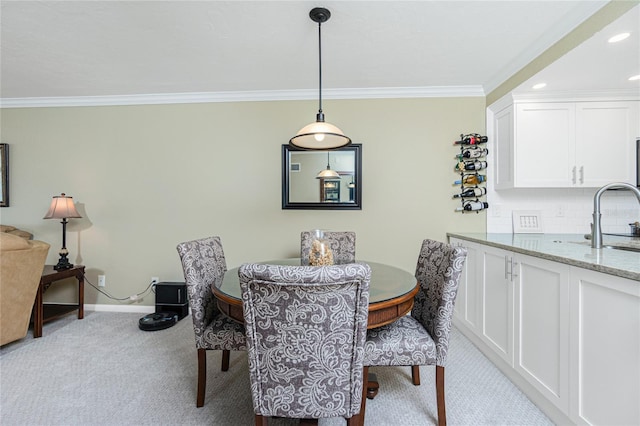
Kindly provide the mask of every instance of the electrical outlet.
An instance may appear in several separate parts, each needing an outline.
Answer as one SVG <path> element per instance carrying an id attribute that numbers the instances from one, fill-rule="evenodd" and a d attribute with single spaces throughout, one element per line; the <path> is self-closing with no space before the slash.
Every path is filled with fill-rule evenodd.
<path id="1" fill-rule="evenodd" d="M 106 275 L 98 275 L 98 286 L 101 287 L 105 287 L 106 285 Z"/>
<path id="2" fill-rule="evenodd" d="M 565 215 L 565 209 L 564 205 L 560 204 L 558 204 L 555 209 L 556 211 L 556 217 L 564 217 Z"/>
<path id="3" fill-rule="evenodd" d="M 151 284 L 154 285 L 160 282 L 160 278 L 158 277 L 151 277 Z"/>

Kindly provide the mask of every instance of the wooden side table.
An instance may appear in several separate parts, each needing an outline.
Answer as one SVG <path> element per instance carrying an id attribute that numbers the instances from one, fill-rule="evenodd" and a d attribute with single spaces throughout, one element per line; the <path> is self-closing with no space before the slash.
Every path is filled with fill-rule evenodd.
<path id="1" fill-rule="evenodd" d="M 36 296 L 33 308 L 33 315 L 34 321 L 33 334 L 34 338 L 38 338 L 42 336 L 42 329 L 44 323 L 60 317 L 66 314 L 76 310 L 78 311 L 78 319 L 83 319 L 84 315 L 84 274 L 85 266 L 81 265 L 76 265 L 70 269 L 62 270 L 55 270 L 53 265 L 45 265 Z M 43 304 L 43 293 L 55 282 L 72 277 L 76 278 L 78 282 L 78 305 L 58 304 Z"/>

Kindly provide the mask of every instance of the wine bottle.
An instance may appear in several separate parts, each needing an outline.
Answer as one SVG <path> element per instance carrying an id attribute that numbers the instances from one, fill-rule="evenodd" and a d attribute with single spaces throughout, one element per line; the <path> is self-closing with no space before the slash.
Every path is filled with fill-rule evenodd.
<path id="1" fill-rule="evenodd" d="M 476 144 L 476 146 L 468 148 L 463 149 L 461 156 L 464 158 L 477 158 L 488 155 L 488 149 L 486 148 L 479 148 Z"/>
<path id="2" fill-rule="evenodd" d="M 468 145 L 477 145 L 483 143 L 487 143 L 488 139 L 488 137 L 486 136 L 482 136 L 478 134 L 468 134 L 470 135 L 466 135 L 462 136 L 460 140 L 456 141 L 454 141 L 454 145 L 461 145 L 459 144 Z"/>
<path id="3" fill-rule="evenodd" d="M 470 174 L 468 175 L 464 175 L 462 179 L 454 181 L 455 186 L 456 185 L 460 185 L 462 184 L 467 185 L 476 185 L 480 183 L 487 181 L 485 180 L 487 179 L 485 175 Z"/>
<path id="4" fill-rule="evenodd" d="M 486 188 L 482 187 L 476 187 L 474 188 L 465 188 L 461 193 L 453 195 L 453 198 L 465 198 L 478 197 L 482 196 L 486 194 Z"/>
<path id="5" fill-rule="evenodd" d="M 489 207 L 487 202 L 475 201 L 465 201 L 462 207 L 459 207 L 454 210 L 458 211 L 479 211 L 485 209 Z"/>
<path id="6" fill-rule="evenodd" d="M 456 164 L 455 169 L 459 171 L 464 170 L 481 170 L 486 168 L 487 166 L 487 162 L 485 161 L 468 161 L 466 162 L 460 162 Z"/>

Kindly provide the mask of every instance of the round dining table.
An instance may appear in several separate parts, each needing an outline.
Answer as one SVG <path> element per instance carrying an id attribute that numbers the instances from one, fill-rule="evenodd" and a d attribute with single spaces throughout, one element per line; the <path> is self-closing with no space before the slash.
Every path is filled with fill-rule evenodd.
<path id="1" fill-rule="evenodd" d="M 394 322 L 398 318 L 408 313 L 412 308 L 414 295 L 419 291 L 419 285 L 414 275 L 402 269 L 386 264 L 361 260 L 357 260 L 357 263 L 367 263 L 371 269 L 371 277 L 369 289 L 369 305 L 368 328 L 374 328 Z M 221 311 L 230 318 L 241 323 L 244 322 L 242 307 L 241 292 L 238 274 L 239 267 L 227 270 L 222 281 L 212 289 Z M 256 263 L 296 266 L 300 266 L 300 258 L 292 258 L 260 262 Z"/>

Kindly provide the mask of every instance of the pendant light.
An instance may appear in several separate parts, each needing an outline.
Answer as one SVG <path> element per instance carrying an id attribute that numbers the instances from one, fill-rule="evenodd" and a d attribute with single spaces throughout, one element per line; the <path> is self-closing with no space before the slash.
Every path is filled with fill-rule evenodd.
<path id="1" fill-rule="evenodd" d="M 295 147 L 310 150 L 323 150 L 340 148 L 351 144 L 351 139 L 343 134 L 339 128 L 329 123 L 325 122 L 322 107 L 322 67 L 321 44 L 321 24 L 329 19 L 331 15 L 330 11 L 325 8 L 313 8 L 309 14 L 311 20 L 318 23 L 319 53 L 319 108 L 316 117 L 316 121 L 303 127 L 294 137 L 290 139 L 289 144 Z"/>
<path id="2" fill-rule="evenodd" d="M 319 174 L 315 177 L 318 179 L 340 179 L 340 175 L 335 171 L 330 169 L 329 152 L 327 152 L 327 168 L 318 173 Z"/>

